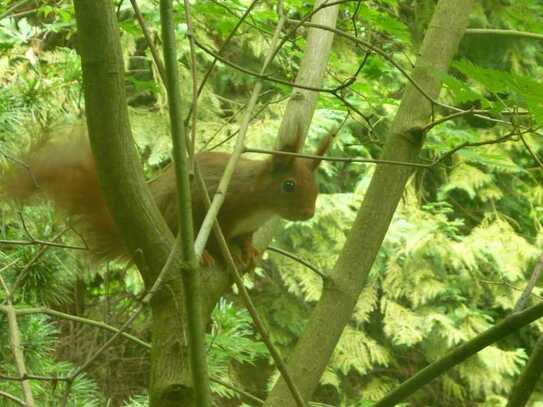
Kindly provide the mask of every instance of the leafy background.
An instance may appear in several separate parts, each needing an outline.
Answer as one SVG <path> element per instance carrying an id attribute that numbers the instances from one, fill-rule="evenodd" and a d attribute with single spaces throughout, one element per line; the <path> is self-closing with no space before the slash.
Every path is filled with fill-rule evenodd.
<path id="1" fill-rule="evenodd" d="M 462 149 L 450 156 L 445 155 L 457 145 L 493 140 L 508 135 L 508 127 L 469 115 L 440 124 L 429 132 L 422 159 L 430 161 L 445 157 L 441 164 L 417 172 L 409 184 L 348 327 L 344 331 L 313 400 L 337 406 L 366 406 L 451 348 L 475 336 L 510 314 L 541 253 L 543 208 L 542 170 L 516 134 L 502 143 Z M 61 123 L 80 121 L 84 114 L 79 60 L 76 51 L 75 22 L 71 2 L 35 0 L 0 23 L 0 164 L 5 169 L 36 140 L 39 134 Z M 18 305 L 43 306 L 121 326 L 144 288 L 136 272 L 122 264 L 111 263 L 98 268 L 75 251 L 49 247 L 36 261 L 40 247 L 0 245 L 0 270 L 9 287 L 31 261 L 13 301 Z M 445 84 L 440 101 L 450 105 L 487 109 L 497 120 L 505 110 L 524 110 L 517 124 L 537 128 L 543 124 L 542 45 L 533 39 L 474 34 L 465 36 L 458 56 L 449 73 L 441 73 Z M 351 86 L 342 90 L 341 96 L 371 121 L 372 126 L 333 95 L 322 93 L 305 147 L 310 151 L 330 128 L 345 121 L 330 153 L 335 156 L 378 158 L 407 80 L 391 64 L 341 38 L 336 39 L 324 87 L 335 87 L 349 78 L 363 65 Z M 287 223 L 272 244 L 308 260 L 325 273 L 330 274 L 373 173 L 372 165 L 326 162 L 317 174 L 321 190 L 315 218 L 303 223 Z M 543 327 L 540 321 L 486 349 L 417 392 L 405 406 L 502 406 Z M 169 162 L 166 97 L 127 1 L 118 7 L 133 129 L 149 178 Z M 287 356 L 321 292 L 322 280 L 315 272 L 284 256 L 268 251 L 252 276 L 245 279 L 275 342 Z M 208 338 L 211 375 L 263 398 L 278 376 L 238 297 L 233 292 L 224 297 L 215 310 Z M 372 43 L 409 71 L 435 3 L 428 0 L 370 0 L 343 3 L 338 27 Z M 121 338 L 75 383 L 70 402 L 73 406 L 146 406 L 148 359 L 140 347 Z M 82 363 L 110 334 L 77 323 L 34 314 L 19 318 L 30 373 L 61 376 Z M 198 105 L 198 148 L 228 149 L 255 80 L 219 62 L 206 85 Z M 26 240 L 29 235 L 48 241 L 62 231 L 64 243 L 82 245 L 69 222 L 44 202 L 28 208 L 0 201 L 0 240 Z M 224 54 L 227 59 L 254 71 L 258 69 L 277 18 L 272 1 L 259 3 Z M 470 28 L 492 27 L 543 33 L 542 12 L 537 0 L 480 1 L 470 21 Z M 241 0 L 193 1 L 196 38 L 211 49 L 219 49 L 249 3 Z M 261 113 L 251 121 L 249 145 L 271 147 L 291 88 L 266 81 L 260 103 Z M 291 36 L 269 70 L 276 77 L 294 80 L 305 45 L 303 36 Z M 184 101 L 191 97 L 189 57 L 185 25 L 180 19 L 177 32 Z M 40 405 L 50 405 L 62 395 L 63 384 L 32 381 L 32 389 Z M 0 357 L 3 374 L 14 375 L 4 313 L 0 315 Z M 253 405 L 230 389 L 214 382 L 214 397 L 223 406 Z M 160 31 L 157 1 L 138 1 L 153 32 Z M 284 2 L 289 16 L 297 19 L 310 11 L 310 3 L 292 0 Z M 149 341 L 149 313 L 145 313 L 133 324 L 131 333 Z M 534 132 L 522 135 L 535 154 L 542 156 L 542 136 Z M 198 78 L 202 78 L 213 57 L 198 49 Z M 0 389 L 21 397 L 19 382 L 0 381 Z M 543 406 L 543 387 L 532 396 L 531 406 Z M 538 285 L 529 301 L 537 301 L 543 293 Z"/>

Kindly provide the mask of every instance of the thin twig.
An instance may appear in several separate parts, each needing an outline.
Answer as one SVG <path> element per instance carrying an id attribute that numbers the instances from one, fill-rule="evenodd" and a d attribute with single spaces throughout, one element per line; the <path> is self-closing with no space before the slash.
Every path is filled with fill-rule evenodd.
<path id="1" fill-rule="evenodd" d="M 355 36 L 358 37 L 358 28 L 356 22 L 356 20 L 360 11 L 362 0 L 358 0 L 354 11 L 351 17 L 351 21 L 352 23 Z"/>
<path id="2" fill-rule="evenodd" d="M 176 240 L 165 264 L 151 287 L 141 299 L 139 304 L 135 311 L 132 314 L 110 338 L 82 365 L 72 371 L 68 376 L 68 385 L 64 395 L 69 393 L 71 385 L 76 378 L 89 367 L 92 362 L 98 357 L 120 336 L 126 331 L 143 310 L 150 302 L 153 297 L 162 285 L 165 275 L 170 272 L 172 267 L 179 257 L 180 237 L 178 236 Z M 66 396 L 62 403 L 65 405 L 67 401 L 67 397 Z"/>
<path id="3" fill-rule="evenodd" d="M 0 16 L 0 20 L 1 20 L 9 16 L 13 11 L 31 1 L 32 0 L 20 0 L 20 1 L 15 3 L 10 7 L 3 13 Z"/>
<path id="4" fill-rule="evenodd" d="M 7 303 L 5 312 L 7 317 L 11 350 L 14 358 L 17 373 L 20 377 L 24 377 L 27 373 L 24 355 L 23 351 L 24 347 L 21 341 L 21 336 L 17 321 L 17 317 L 11 299 L 12 295 L 2 276 L 0 274 L 0 284 L 6 293 Z M 21 386 L 26 407 L 34 407 L 35 404 L 30 383 L 28 380 L 21 380 Z"/>
<path id="5" fill-rule="evenodd" d="M 253 0 L 246 10 L 227 37 L 221 47 L 218 51 L 218 55 L 221 55 L 228 45 L 233 38 L 237 30 L 249 15 L 252 10 L 257 4 L 261 0 Z M 199 97 L 205 85 L 218 60 L 215 56 L 208 69 L 204 75 L 198 89 L 197 93 L 197 97 Z M 191 113 L 189 110 L 186 121 L 190 117 Z"/>
<path id="6" fill-rule="evenodd" d="M 203 151 L 212 151 L 221 146 L 233 138 L 239 133 L 239 128 L 230 134 L 224 139 L 209 148 L 208 146 L 214 138 L 215 139 L 220 132 L 226 125 L 226 123 L 222 128 L 217 131 L 204 146 Z M 251 120 L 253 120 L 257 117 L 272 104 L 280 103 L 285 100 L 291 96 L 284 96 L 277 99 L 262 105 L 256 112 L 252 115 Z M 244 111 L 247 107 L 245 104 L 238 112 Z M 229 122 L 233 119 L 230 118 L 228 122 Z M 234 116 L 238 114 L 237 111 Z M 261 95 L 265 93 L 263 92 Z"/>
<path id="7" fill-rule="evenodd" d="M 517 132 L 513 131 L 501 137 L 494 139 L 484 141 L 476 142 L 465 142 L 453 148 L 447 152 L 443 154 L 438 158 L 434 160 L 432 164 L 428 165 L 432 167 L 436 166 L 446 159 L 453 155 L 455 153 L 464 148 L 479 147 L 479 146 L 495 144 L 511 141 L 511 139 L 517 135 Z"/>
<path id="8" fill-rule="evenodd" d="M 34 256 L 24 267 L 18 274 L 15 281 L 12 286 L 10 296 L 6 299 L 4 303 L 7 303 L 8 300 L 11 300 L 11 295 L 13 295 L 20 286 L 33 265 L 40 259 L 51 246 L 47 245 L 41 245 L 40 247 Z M 53 241 L 58 239 L 70 229 L 66 228 L 53 237 Z"/>
<path id="9" fill-rule="evenodd" d="M 291 87 L 296 88 L 318 92 L 329 93 L 333 94 L 334 89 L 322 88 L 304 85 L 274 77 L 274 76 L 267 75 L 261 72 L 257 72 L 243 67 L 229 60 L 222 56 L 217 52 L 211 49 L 199 41 L 195 39 L 195 44 L 203 51 L 217 59 L 224 64 L 233 68 L 241 72 L 261 80 L 273 82 Z"/>
<path id="10" fill-rule="evenodd" d="M 541 255 L 539 259 L 534 268 L 527 285 L 523 291 L 516 304 L 513 312 L 518 312 L 525 308 L 527 302 L 533 290 L 536 285 L 543 270 L 543 255 Z"/>
<path id="11" fill-rule="evenodd" d="M 505 135 L 496 139 L 482 141 L 480 142 L 465 142 L 455 147 L 430 163 L 405 162 L 390 160 L 372 159 L 353 157 L 341 157 L 321 156 L 309 154 L 298 153 L 254 148 L 245 148 L 243 152 L 275 155 L 292 156 L 303 159 L 319 159 L 324 161 L 354 163 L 363 163 L 384 164 L 404 166 L 420 168 L 431 168 L 436 166 L 455 153 L 464 148 L 477 147 L 485 145 L 496 144 L 509 141 L 514 137 L 520 135 L 517 131 L 513 131 Z"/>
<path id="12" fill-rule="evenodd" d="M 214 4 L 223 9 L 229 14 L 237 18 L 239 22 L 240 16 L 235 11 L 242 11 L 238 9 L 233 11 L 232 3 L 226 3 L 220 0 L 211 0 Z M 258 26 L 252 16 L 248 16 L 251 18 L 246 18 L 244 22 L 250 27 L 251 27 L 258 31 L 264 35 L 268 35 L 270 36 L 274 34 L 270 31 Z"/>
<path id="13" fill-rule="evenodd" d="M 539 167 L 543 170 L 543 163 L 540 159 L 535 153 L 525 139 L 522 134 L 519 134 L 519 136 L 522 142 L 529 153 L 535 161 Z"/>
<path id="14" fill-rule="evenodd" d="M 440 118 L 428 124 L 423 128 L 423 132 L 426 133 L 438 125 L 456 118 L 461 116 L 470 115 L 474 114 L 474 108 L 469 110 L 457 112 L 451 114 Z"/>
<path id="15" fill-rule="evenodd" d="M 155 46 L 154 45 L 150 31 L 148 29 L 142 14 L 137 3 L 137 0 L 130 0 L 136 17 L 151 52 L 153 59 L 158 71 L 160 77 L 164 82 L 165 74 L 165 70 L 164 65 Z"/>
<path id="16" fill-rule="evenodd" d="M 234 149 L 224 171 L 209 209 L 202 223 L 201 227 L 194 244 L 194 248 L 198 259 L 201 257 L 217 215 L 224 201 L 227 189 L 231 180 L 234 171 L 243 151 L 245 139 L 250 120 L 262 87 L 262 83 L 260 80 L 255 86 L 248 104 L 247 110 L 241 122 L 239 135 L 238 135 Z M 285 21 L 283 17 L 278 23 L 271 45 L 272 51 L 276 47 L 279 35 Z M 260 72 L 263 75 L 271 61 L 269 55 L 264 62 Z"/>
<path id="17" fill-rule="evenodd" d="M 24 401 L 11 394 L 0 390 L 0 396 L 1 396 L 14 402 L 24 407 L 26 404 Z"/>
<path id="18" fill-rule="evenodd" d="M 472 28 L 466 30 L 465 33 L 467 35 L 479 34 L 477 35 L 486 34 L 504 36 L 510 36 L 528 38 L 539 40 L 543 40 L 543 34 L 528 32 L 514 30 L 496 29 Z"/>
<path id="19" fill-rule="evenodd" d="M 79 250 L 89 250 L 88 247 L 68 245 L 67 244 L 57 243 L 50 241 L 46 241 L 38 239 L 34 239 L 30 240 L 0 240 L 0 245 L 17 245 L 21 246 L 34 245 L 39 245 L 48 246 L 66 249 Z"/>
<path id="20" fill-rule="evenodd" d="M 15 308 L 16 315 L 44 314 L 89 325 L 116 333 L 121 330 L 103 322 L 81 317 L 65 313 L 45 307 L 35 307 L 27 308 L 21 307 L 23 308 Z M 148 343 L 132 335 L 125 332 L 121 332 L 122 336 L 146 348 L 150 349 L 151 345 Z M 6 306 L 0 304 L 0 311 L 7 312 Z"/>
<path id="21" fill-rule="evenodd" d="M 194 170 L 193 161 L 195 152 L 196 138 L 196 125 L 197 109 L 198 95 L 197 74 L 196 65 L 197 65 L 195 52 L 194 35 L 191 13 L 190 0 L 184 0 L 185 17 L 187 26 L 187 35 L 189 40 L 189 44 L 191 61 L 192 91 L 192 102 L 190 107 L 192 120 L 191 127 L 191 141 L 189 153 L 190 163 L 190 171 L 192 174 Z"/>
<path id="22" fill-rule="evenodd" d="M 4 266 L 5 267 L 0 268 L 0 273 L 8 269 L 19 261 L 19 259 L 17 258 L 15 259 L 11 262 Z"/>
<path id="23" fill-rule="evenodd" d="M 319 159 L 325 161 L 354 163 L 356 162 L 363 163 L 386 164 L 423 168 L 427 168 L 431 166 L 431 164 L 418 163 L 414 162 L 405 162 L 390 160 L 370 159 L 362 158 L 340 157 L 321 156 L 310 154 L 294 153 L 283 151 L 270 150 L 254 148 L 245 148 L 243 152 L 277 155 L 291 156 L 303 159 L 312 159 L 310 160 Z"/>
<path id="24" fill-rule="evenodd" d="M 222 255 L 227 263 L 227 267 L 232 276 L 240 294 L 257 330 L 268 350 L 276 366 L 288 387 L 298 407 L 304 407 L 305 404 L 300 393 L 288 372 L 286 365 L 277 349 L 271 340 L 244 284 L 219 224 L 215 219 L 213 226 L 214 234 L 219 244 Z M 196 162 L 195 171 L 196 179 L 203 193 L 204 201 L 208 208 L 212 205 L 208 194 L 208 190 L 202 175 Z"/>
<path id="25" fill-rule="evenodd" d="M 11 161 L 21 166 L 26 170 L 32 181 L 35 188 L 39 188 L 39 185 L 35 177 L 33 172 L 28 164 L 21 160 L 17 158 L 12 156 L 1 150 L 0 149 L 0 154 L 4 156 L 7 160 Z"/>
<path id="26" fill-rule="evenodd" d="M 51 376 L 31 375 L 28 374 L 22 377 L 6 375 L 0 373 L 0 380 L 13 381 L 33 380 L 38 381 L 67 381 L 70 379 L 66 377 Z"/>
<path id="27" fill-rule="evenodd" d="M 318 275 L 323 281 L 328 278 L 325 273 L 324 273 L 316 267 L 302 258 L 294 254 L 283 249 L 271 246 L 268 246 L 267 249 L 268 250 L 278 253 L 295 261 L 303 265 Z"/>
<path id="28" fill-rule="evenodd" d="M 516 291 L 524 291 L 525 289 L 521 288 L 509 283 L 503 279 L 501 280 L 503 281 L 495 281 L 482 279 L 478 279 L 476 280 L 484 284 L 504 286 Z M 531 296 L 540 300 L 543 301 L 543 297 L 538 295 L 531 292 L 530 295 Z"/>
<path id="29" fill-rule="evenodd" d="M 264 404 L 264 400 L 261 399 L 252 394 L 240 389 L 235 387 L 220 379 L 211 377 L 210 380 L 227 388 L 236 392 L 250 400 L 255 402 L 259 404 Z"/>

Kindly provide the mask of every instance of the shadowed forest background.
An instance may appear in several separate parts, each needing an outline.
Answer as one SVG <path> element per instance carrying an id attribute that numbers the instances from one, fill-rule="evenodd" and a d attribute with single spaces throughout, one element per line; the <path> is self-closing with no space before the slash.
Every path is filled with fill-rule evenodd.
<path id="1" fill-rule="evenodd" d="M 447 72 L 432 71 L 444 84 L 424 129 L 425 141 L 414 168 L 356 305 L 311 399 L 315 406 L 369 407 L 448 351 L 476 337 L 514 313 L 541 301 L 543 286 L 538 278 L 543 266 L 543 8 L 538 0 L 489 0 L 475 3 L 458 50 Z M 65 394 L 68 406 L 148 406 L 152 312 L 146 306 L 120 337 L 85 365 L 113 333 L 103 325 L 120 328 L 140 304 L 146 288 L 134 264 L 116 260 L 99 265 L 90 260 L 76 222 L 42 199 L 21 206 L 2 195 L 0 211 L 0 406 L 18 406 L 25 397 L 21 382 L 29 382 L 36 406 L 59 405 Z M 338 130 L 327 156 L 340 159 L 321 163 L 316 177 L 320 189 L 314 218 L 303 222 L 281 221 L 274 238 L 244 282 L 273 342 L 287 361 L 321 295 L 326 277 L 331 275 L 368 188 L 383 149 L 437 2 L 430 0 L 340 1 L 336 29 L 374 46 L 379 53 L 336 33 L 315 112 L 302 150 L 314 152 L 325 135 Z M 279 129 L 305 49 L 308 26 L 288 30 L 312 11 L 314 3 L 294 0 L 284 2 L 232 0 L 196 0 L 191 3 L 197 79 L 201 81 L 220 49 L 221 53 L 198 98 L 196 150 L 231 151 L 255 82 L 269 48 L 280 13 L 289 23 L 282 29 L 284 44 L 270 64 L 247 132 L 246 147 L 272 150 L 276 145 Z M 65 138 L 85 120 L 81 62 L 77 50 L 76 17 L 70 0 L 3 1 L 0 5 L 0 170 L 26 165 L 21 158 L 47 134 Z M 255 406 L 267 396 L 280 376 L 235 287 L 222 295 L 205 325 L 211 392 L 217 406 Z M 403 401 L 403 406 L 506 406 L 513 388 L 543 333 L 541 319 L 488 345 L 474 356 L 451 368 Z M 114 1 L 123 54 L 130 124 L 147 180 L 155 178 L 172 160 L 166 89 L 129 1 Z M 193 94 L 190 51 L 183 2 L 174 2 L 178 64 L 184 117 L 188 117 Z M 161 48 L 158 0 L 137 1 L 156 48 Z M 21 380 L 15 358 L 13 328 L 8 329 L 8 311 L 15 309 L 27 374 L 36 380 Z M 527 406 L 543 407 L 543 382 L 538 383 Z M 84 365 L 67 394 L 62 378 Z"/>

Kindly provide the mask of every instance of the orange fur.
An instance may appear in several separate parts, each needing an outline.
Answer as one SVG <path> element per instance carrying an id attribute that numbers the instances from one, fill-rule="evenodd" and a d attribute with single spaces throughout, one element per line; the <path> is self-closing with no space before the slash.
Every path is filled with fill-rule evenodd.
<path id="1" fill-rule="evenodd" d="M 91 247 L 94 257 L 100 259 L 116 257 L 124 254 L 124 249 L 118 232 L 100 191 L 93 158 L 86 138 L 78 136 L 69 141 L 59 142 L 47 141 L 38 145 L 24 158 L 30 169 L 20 167 L 11 171 L 1 185 L 5 196 L 26 202 L 38 192 L 44 195 L 66 213 L 80 217 L 85 227 L 83 231 Z M 313 216 L 317 191 L 313 171 L 319 163 L 291 157 L 274 156 L 265 160 L 252 160 L 242 157 L 237 166 L 218 217 L 221 227 L 228 241 L 238 241 L 249 256 L 254 256 L 254 248 L 248 244 L 254 231 L 274 215 L 293 220 L 303 220 Z M 174 171 L 170 166 L 159 177 L 148 184 L 158 206 L 172 232 L 177 232 L 177 197 Z M 230 155 L 226 153 L 206 152 L 196 156 L 210 195 L 214 194 Z M 202 191 L 192 185 L 194 228 L 199 228 L 206 213 Z M 210 240 L 207 248 L 214 257 L 218 255 L 217 245 Z M 295 185 L 294 191 L 286 191 L 285 180 Z M 318 153 L 323 154 L 328 146 L 328 142 L 321 144 Z"/>

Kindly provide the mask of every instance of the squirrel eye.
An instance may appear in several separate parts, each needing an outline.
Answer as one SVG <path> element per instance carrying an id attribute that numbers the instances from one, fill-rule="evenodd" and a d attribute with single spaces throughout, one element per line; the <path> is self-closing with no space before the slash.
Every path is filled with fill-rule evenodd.
<path id="1" fill-rule="evenodd" d="M 295 188 L 296 188 L 296 184 L 294 180 L 287 180 L 283 182 L 282 187 L 283 191 L 288 192 L 294 192 Z"/>

